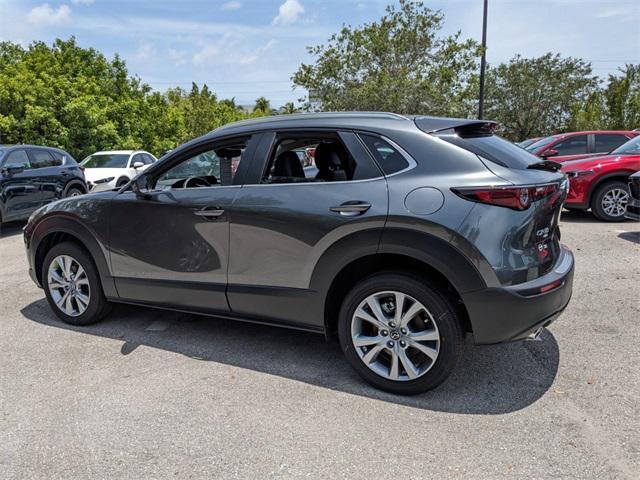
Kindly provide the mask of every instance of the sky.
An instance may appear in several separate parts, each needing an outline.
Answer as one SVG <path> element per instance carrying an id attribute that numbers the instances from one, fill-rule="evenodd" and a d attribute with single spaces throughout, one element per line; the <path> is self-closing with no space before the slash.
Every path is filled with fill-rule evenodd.
<path id="1" fill-rule="evenodd" d="M 302 62 L 313 62 L 305 47 L 323 43 L 345 24 L 355 26 L 378 19 L 392 0 L 106 0 L 0 0 L 0 40 L 8 40 L 26 45 L 35 40 L 51 43 L 54 39 L 75 36 L 80 46 L 96 48 L 109 57 L 117 53 L 125 60 L 130 72 L 160 91 L 176 86 L 190 88 L 191 82 L 206 83 L 221 98 L 235 98 L 239 104 L 250 104 L 259 96 L 266 96 L 275 107 L 302 97 L 307 93 L 299 88 L 293 90 L 290 78 Z M 640 0 L 489 0 L 487 61 L 493 64 L 506 61 L 518 54 L 528 57 L 541 55 L 550 51 L 591 61 L 595 74 L 604 77 L 626 63 L 640 63 Z M 427 6 L 445 14 L 444 35 L 461 31 L 463 36 L 481 40 L 482 0 L 424 0 Z"/>

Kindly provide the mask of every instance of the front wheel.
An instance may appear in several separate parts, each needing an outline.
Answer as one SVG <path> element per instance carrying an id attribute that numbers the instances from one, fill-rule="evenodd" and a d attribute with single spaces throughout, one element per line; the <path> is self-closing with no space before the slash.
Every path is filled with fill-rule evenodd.
<path id="1" fill-rule="evenodd" d="M 391 272 L 378 274 L 365 279 L 355 286 L 345 299 L 339 314 L 339 335 L 341 346 L 348 361 L 364 380 L 377 388 L 397 394 L 411 395 L 421 393 L 434 388 L 445 380 L 453 370 L 462 354 L 464 345 L 464 332 L 449 299 L 437 288 L 431 286 L 418 277 L 402 273 Z"/>
<path id="2" fill-rule="evenodd" d="M 83 326 L 99 321 L 109 312 L 110 306 L 103 293 L 97 269 L 92 259 L 86 250 L 74 242 L 64 242 L 54 246 L 46 255 L 42 267 L 42 283 L 48 302 L 56 315 L 63 321 L 69 324 Z"/>
<path id="3" fill-rule="evenodd" d="M 626 206 L 629 199 L 629 189 L 627 183 L 620 181 L 612 181 L 604 184 L 598 188 L 594 194 L 591 207 L 593 213 L 599 220 L 611 222 L 624 221 L 625 217 Z"/>

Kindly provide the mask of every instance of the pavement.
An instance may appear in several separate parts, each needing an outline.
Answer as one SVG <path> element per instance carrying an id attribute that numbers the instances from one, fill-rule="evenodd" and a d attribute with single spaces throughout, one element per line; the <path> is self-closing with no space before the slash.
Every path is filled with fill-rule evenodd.
<path id="1" fill-rule="evenodd" d="M 401 397 L 377 391 L 363 383 L 342 358 L 339 347 L 318 335 L 210 318 L 121 306 L 104 323 L 79 329 L 61 323 L 50 310 L 41 291 L 29 280 L 20 224 L 5 225 L 0 236 L 0 478 L 4 479 L 307 478 L 391 479 L 454 478 L 640 479 L 640 223 L 599 223 L 588 213 L 572 212 L 562 216 L 563 241 L 573 249 L 577 261 L 573 298 L 567 310 L 537 341 L 475 348 L 468 338 L 464 359 L 450 379 L 434 391 L 414 397 Z"/>

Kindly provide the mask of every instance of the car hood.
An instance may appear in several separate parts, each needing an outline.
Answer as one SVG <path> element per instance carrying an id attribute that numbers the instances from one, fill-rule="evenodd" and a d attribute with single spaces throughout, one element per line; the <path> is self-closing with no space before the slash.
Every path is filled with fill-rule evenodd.
<path id="1" fill-rule="evenodd" d="M 564 162 L 562 164 L 562 171 L 565 172 L 579 171 L 586 170 L 614 163 L 618 163 L 623 160 L 626 162 L 632 161 L 636 161 L 640 163 L 640 155 L 606 155 L 602 156 L 599 156 Z"/>
<path id="2" fill-rule="evenodd" d="M 63 212 L 73 215 L 78 213 L 80 209 L 87 211 L 91 209 L 94 202 L 100 202 L 100 200 L 108 200 L 117 195 L 117 191 L 110 190 L 96 193 L 90 193 L 82 195 L 64 198 L 45 205 L 36 210 L 29 218 L 26 226 L 34 225 L 39 219 L 52 213 Z"/>
<path id="3" fill-rule="evenodd" d="M 85 168 L 85 176 L 88 181 L 94 182 L 101 179 L 112 177 L 116 178 L 122 175 L 126 175 L 127 169 L 121 168 Z"/>

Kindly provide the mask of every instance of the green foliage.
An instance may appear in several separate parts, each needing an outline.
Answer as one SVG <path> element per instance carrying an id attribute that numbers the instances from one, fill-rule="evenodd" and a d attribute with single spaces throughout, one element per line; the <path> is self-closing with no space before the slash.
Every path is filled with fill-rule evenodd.
<path id="1" fill-rule="evenodd" d="M 226 123 L 249 117 L 231 100 L 218 100 L 206 85 L 199 87 L 193 83 L 190 93 L 179 88 L 171 89 L 165 93 L 154 92 L 137 78 L 129 76 L 125 63 L 117 55 L 112 61 L 93 49 L 84 49 L 78 46 L 73 37 L 66 41 L 56 40 L 51 47 L 41 42 L 34 42 L 26 49 L 10 42 L 0 42 L 0 142 L 5 143 L 31 143 L 62 147 L 79 159 L 97 150 L 121 148 L 143 148 L 158 154 Z M 266 109 L 250 116 L 267 114 Z"/>
<path id="2" fill-rule="evenodd" d="M 383 110 L 401 113 L 421 113 L 437 115 L 464 115 L 467 109 L 466 104 L 475 93 L 470 88 L 480 51 L 477 43 L 471 40 L 460 41 L 460 32 L 444 37 L 437 35 L 443 24 L 443 15 L 424 6 L 423 2 L 400 0 L 398 7 L 388 5 L 385 15 L 378 21 L 359 27 L 346 26 L 338 33 L 331 36 L 327 44 L 308 48 L 309 53 L 317 58 L 314 65 L 302 64 L 292 77 L 294 84 L 305 88 L 320 100 L 323 110 Z"/>
<path id="3" fill-rule="evenodd" d="M 486 117 L 498 120 L 503 126 L 501 134 L 513 140 L 517 140 L 556 133 L 567 129 L 571 123 L 571 113 L 575 111 L 577 106 L 588 100 L 597 88 L 597 78 L 591 75 L 591 65 L 580 59 L 562 58 L 557 54 L 549 53 L 540 57 L 528 59 L 517 56 L 508 62 L 487 69 L 486 94 L 485 107 Z"/>

